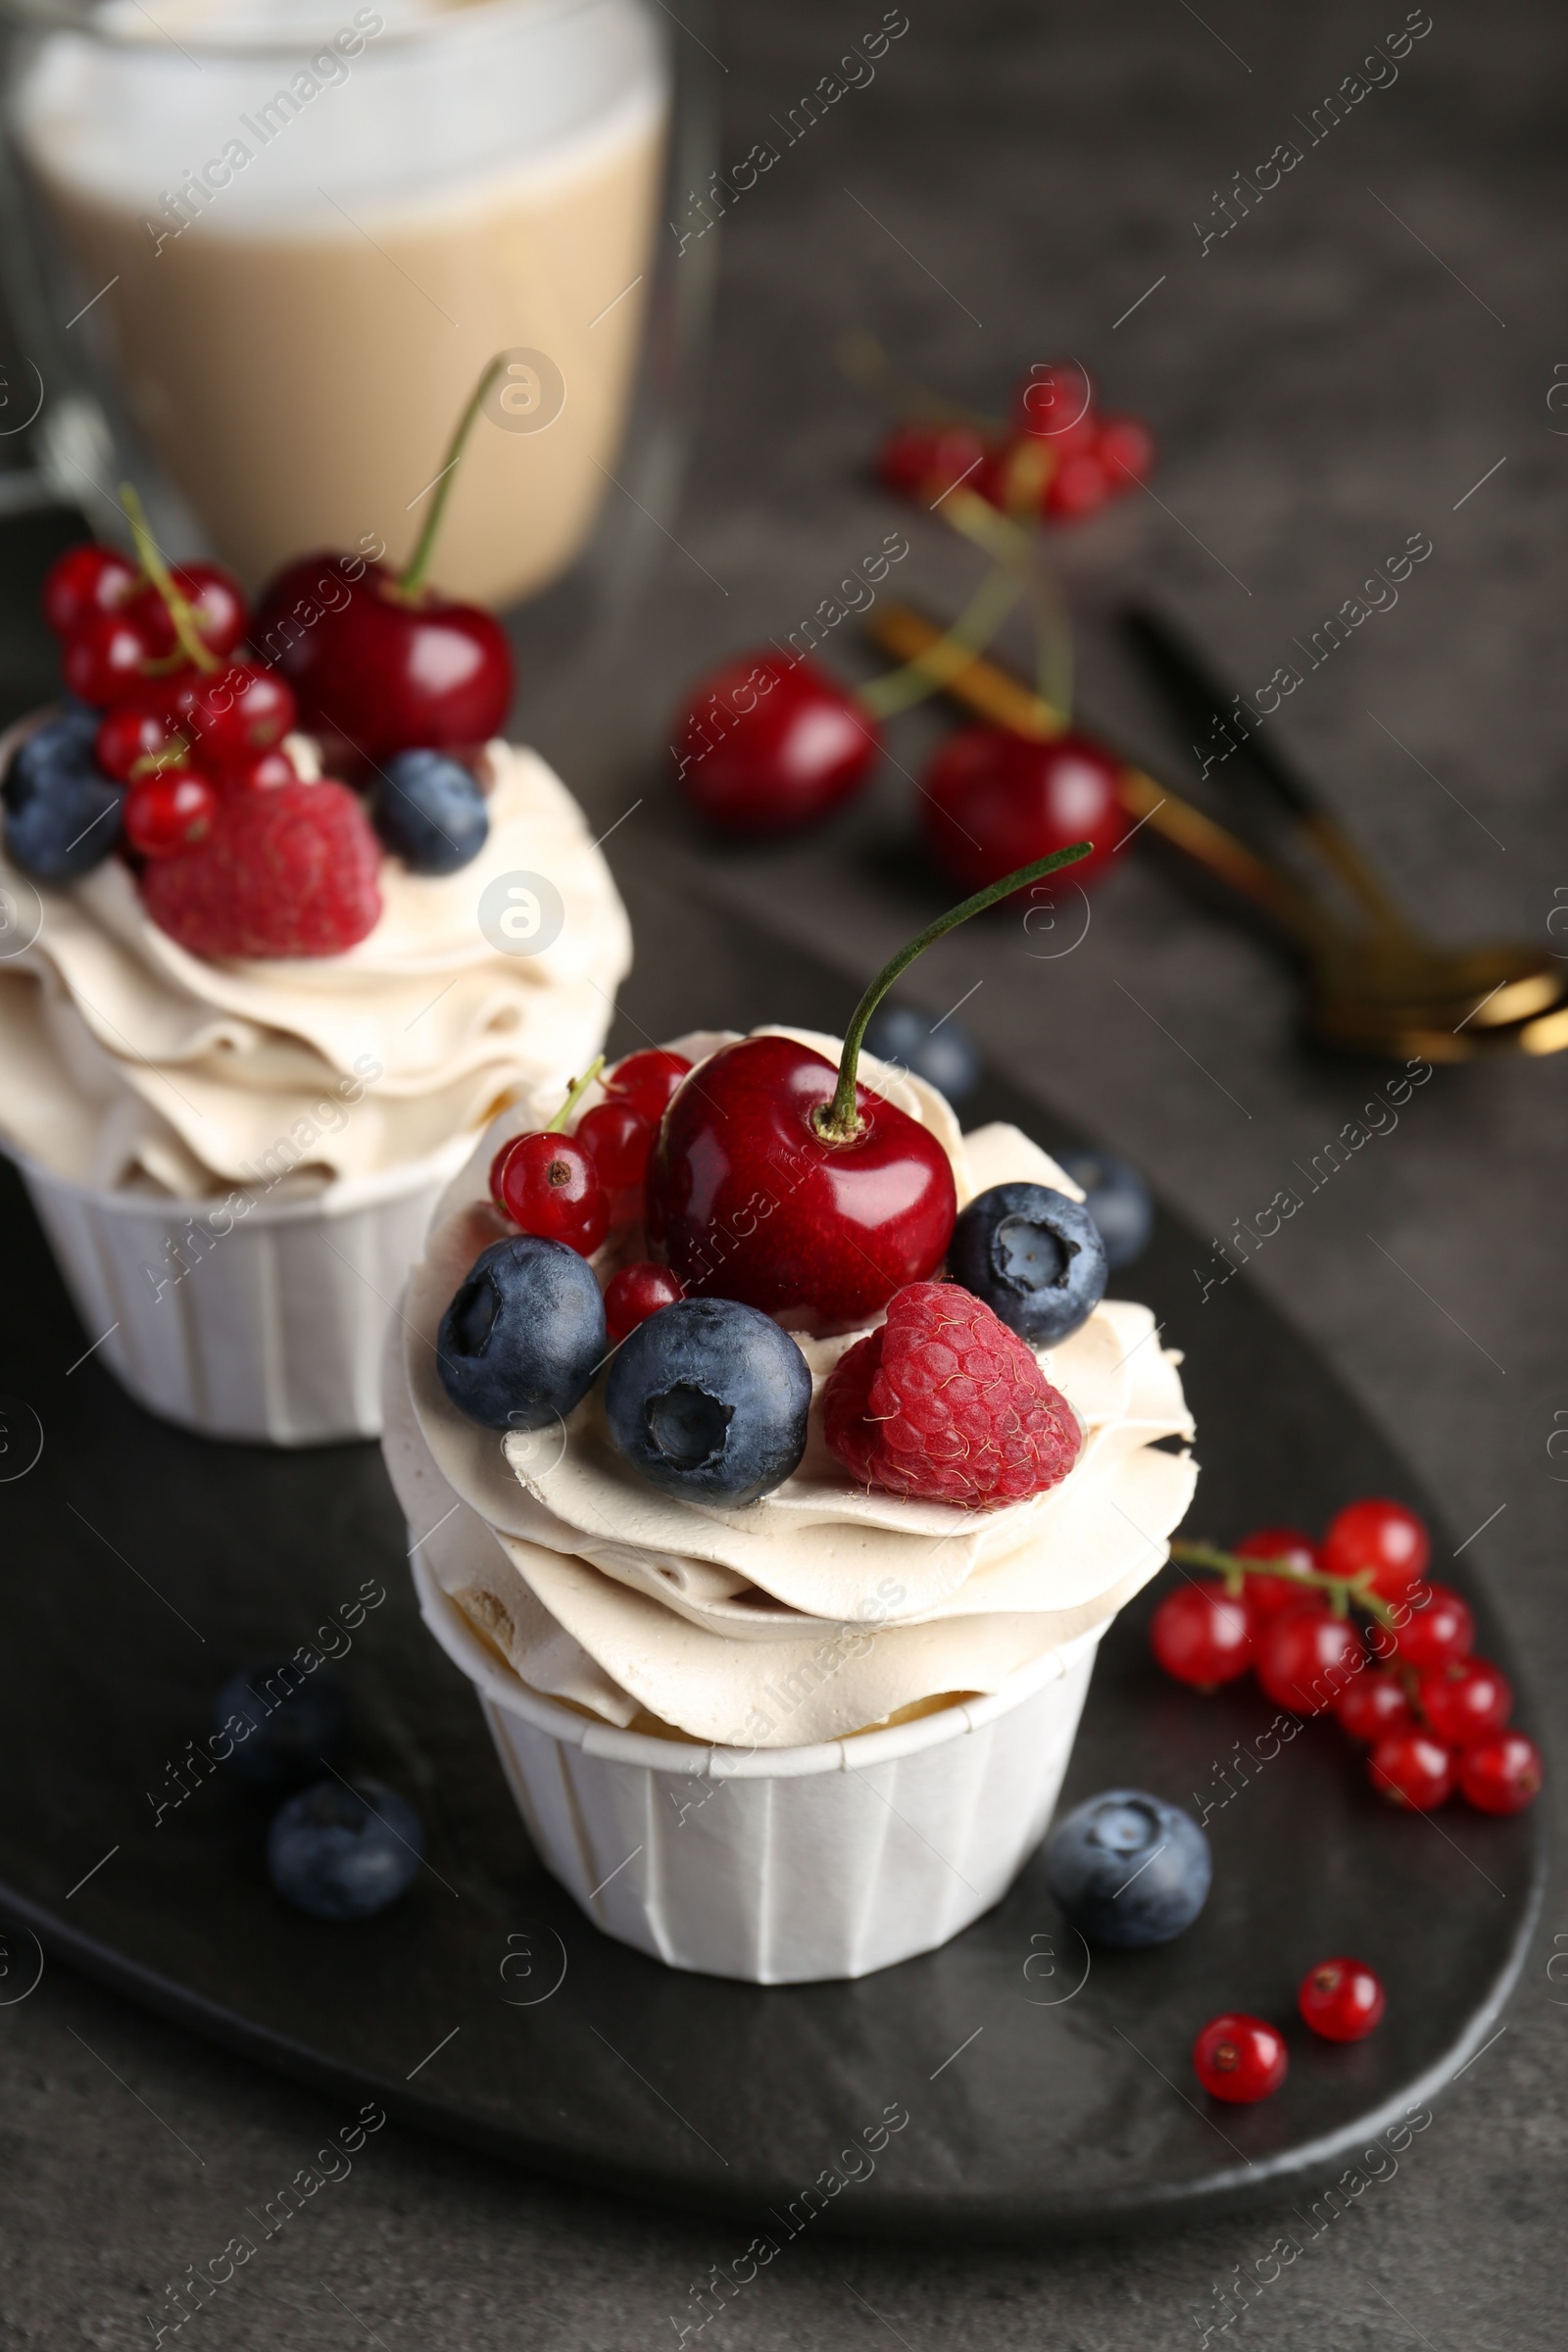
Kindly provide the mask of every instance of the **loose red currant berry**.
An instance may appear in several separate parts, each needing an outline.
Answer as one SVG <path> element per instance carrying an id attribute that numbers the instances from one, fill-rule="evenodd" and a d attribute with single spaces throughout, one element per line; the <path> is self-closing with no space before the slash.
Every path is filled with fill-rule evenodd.
<path id="1" fill-rule="evenodd" d="M 1369 1776 L 1374 1788 L 1391 1802 L 1418 1810 L 1431 1810 L 1446 1802 L 1453 1788 L 1453 1760 L 1450 1750 L 1429 1732 L 1415 1728 L 1389 1734 L 1372 1749 L 1368 1762 Z"/>
<path id="2" fill-rule="evenodd" d="M 1323 1570 L 1337 1577 L 1354 1578 L 1370 1572 L 1372 1589 L 1384 1598 L 1396 1599 L 1418 1581 L 1430 1560 L 1430 1541 L 1423 1523 L 1403 1505 L 1382 1498 L 1365 1498 L 1348 1505 L 1332 1522 L 1320 1545 Z"/>
<path id="3" fill-rule="evenodd" d="M 1122 484 L 1114 481 L 1094 450 L 1076 451 L 1062 458 L 1046 484 L 1041 507 L 1046 517 L 1059 521 L 1084 519 L 1101 510 Z"/>
<path id="4" fill-rule="evenodd" d="M 1244 1599 L 1228 1597 L 1219 1583 L 1206 1582 L 1184 1585 L 1169 1592 L 1156 1609 L 1151 1625 L 1151 1642 L 1156 1660 L 1169 1675 L 1201 1690 L 1210 1690 L 1246 1672 L 1251 1661 L 1253 1644 L 1250 1621 Z"/>
<path id="5" fill-rule="evenodd" d="M 1447 1744 L 1462 1749 L 1505 1727 L 1512 1707 L 1512 1689 L 1498 1668 L 1485 1660 L 1469 1656 L 1422 1674 L 1418 1683 L 1419 1704 L 1433 1733 Z"/>
<path id="6" fill-rule="evenodd" d="M 876 460 L 877 474 L 888 487 L 910 495 L 926 490 L 931 498 L 975 474 L 986 455 L 987 444 L 981 433 L 967 423 L 909 420 L 895 426 L 883 441 Z"/>
<path id="7" fill-rule="evenodd" d="M 189 767 L 168 769 L 139 778 L 127 786 L 123 809 L 123 831 L 131 846 L 149 858 L 160 858 L 200 842 L 210 829 L 218 805 L 217 791 L 210 780 Z"/>
<path id="8" fill-rule="evenodd" d="M 117 701 L 132 686 L 144 680 L 148 648 L 143 632 L 132 620 L 115 612 L 87 615 L 65 645 L 62 663 L 65 685 L 80 700 L 101 709 Z"/>
<path id="9" fill-rule="evenodd" d="M 1390 1734 L 1413 1728 L 1414 1720 L 1403 1687 L 1394 1674 L 1369 1669 L 1356 1676 L 1343 1690 L 1335 1704 L 1336 1717 L 1348 1735 L 1371 1746 Z"/>
<path id="10" fill-rule="evenodd" d="M 490 1197 L 495 1206 L 505 1213 L 506 1205 L 503 1184 L 506 1163 L 520 1137 L 514 1135 L 504 1141 L 493 1157 L 490 1167 L 488 1181 Z"/>
<path id="11" fill-rule="evenodd" d="M 1300 1571 L 1315 1571 L 1319 1565 L 1315 1547 L 1303 1531 L 1288 1526 L 1269 1526 L 1252 1531 L 1233 1547 L 1235 1556 L 1245 1559 L 1277 1560 Z M 1284 1578 L 1250 1574 L 1246 1581 L 1246 1595 L 1255 1622 L 1263 1621 L 1298 1604 L 1306 1596 L 1302 1588 Z"/>
<path id="12" fill-rule="evenodd" d="M 575 1130 L 575 1140 L 592 1157 L 607 1191 L 612 1195 L 626 1192 L 643 1185 L 654 1135 L 654 1123 L 628 1100 L 612 1097 L 582 1115 Z"/>
<path id="13" fill-rule="evenodd" d="M 1288 2055 L 1283 2035 L 1265 2021 L 1241 2013 L 1223 2013 L 1202 2028 L 1194 2044 L 1193 2063 L 1201 2086 L 1211 2095 L 1231 2103 L 1252 2103 L 1275 2092 L 1287 2077 Z"/>
<path id="14" fill-rule="evenodd" d="M 1337 1957 L 1318 1963 L 1301 1981 L 1297 1998 L 1301 2018 L 1313 2032 L 1334 2042 L 1352 2042 L 1366 2037 L 1380 2022 L 1386 2010 L 1386 1990 L 1376 1974 L 1361 1961 Z"/>
<path id="15" fill-rule="evenodd" d="M 119 781 L 128 781 L 140 763 L 175 750 L 183 754 L 188 748 L 183 738 L 174 734 L 163 710 L 167 696 L 161 682 L 148 681 L 132 688 L 107 710 L 95 739 L 95 759 L 102 771 Z"/>
<path id="16" fill-rule="evenodd" d="M 1147 481 L 1153 468 L 1155 454 L 1154 441 L 1148 427 L 1139 419 L 1130 416 L 1115 416 L 1106 418 L 1102 426 L 1095 453 L 1105 470 L 1114 491 L 1124 491 Z"/>
<path id="17" fill-rule="evenodd" d="M 1037 366 L 1018 387 L 1015 403 L 1016 421 L 1023 432 L 1048 442 L 1061 457 L 1094 447 L 1101 429 L 1093 408 L 1093 388 L 1086 371 L 1075 362 Z"/>
<path id="18" fill-rule="evenodd" d="M 1309 1602 L 1271 1620 L 1257 1635 L 1255 1661 L 1257 1678 L 1265 1692 L 1281 1706 L 1305 1716 L 1315 1716 L 1334 1704 L 1342 1692 L 1364 1669 L 1364 1650 L 1358 1634 L 1348 1621 Z"/>
<path id="19" fill-rule="evenodd" d="M 247 760 L 211 766 L 210 770 L 222 793 L 231 794 L 272 789 L 300 781 L 298 773 L 287 754 L 278 749 L 262 752 Z"/>
<path id="20" fill-rule="evenodd" d="M 172 710 L 192 731 L 200 758 L 217 764 L 234 763 L 276 747 L 296 722 L 297 707 L 292 690 L 280 674 L 254 662 L 234 662 L 214 673 L 193 674 L 181 684 L 172 700 Z"/>
<path id="21" fill-rule="evenodd" d="M 135 564 L 119 550 L 93 543 L 83 543 L 66 550 L 50 567 L 44 578 L 41 595 L 43 616 L 50 629 L 63 640 L 75 635 L 90 617 L 113 612 L 123 604 L 139 577 Z"/>
<path id="22" fill-rule="evenodd" d="M 1421 1670 L 1449 1664 L 1469 1654 L 1474 1642 L 1474 1615 L 1460 1594 L 1448 1588 L 1433 1583 L 1407 1598 L 1416 1602 L 1406 1622 L 1398 1627 L 1396 1638 L 1398 1662 Z"/>
<path id="23" fill-rule="evenodd" d="M 605 1309 L 610 1338 L 617 1344 L 653 1314 L 684 1298 L 684 1286 L 668 1268 L 647 1261 L 636 1261 L 621 1268 L 612 1278 L 605 1290 Z"/>
<path id="24" fill-rule="evenodd" d="M 172 583 L 191 608 L 199 637 L 213 654 L 226 655 L 243 640 L 249 622 L 244 593 L 233 576 L 213 564 L 198 562 L 172 568 Z M 162 659 L 174 651 L 177 642 L 172 620 L 163 598 L 155 586 L 148 581 L 128 601 L 128 610 L 141 627 L 155 656 Z"/>
<path id="25" fill-rule="evenodd" d="M 603 1080 L 608 1096 L 624 1099 L 656 1127 L 680 1084 L 693 1066 L 687 1058 L 662 1050 L 645 1050 L 627 1056 L 608 1072 Z"/>
<path id="26" fill-rule="evenodd" d="M 508 1152 L 499 1173 L 503 1209 L 522 1231 L 566 1245 L 586 1257 L 599 1248 L 609 1228 L 609 1202 L 592 1157 L 572 1139 L 554 1132 L 532 1132 L 516 1138 Z"/>
<path id="27" fill-rule="evenodd" d="M 1499 1731 L 1463 1751 L 1459 1760 L 1459 1785 L 1466 1801 L 1482 1811 L 1498 1815 L 1516 1813 L 1531 1804 L 1544 1783 L 1543 1759 L 1534 1741 L 1516 1731 Z"/>

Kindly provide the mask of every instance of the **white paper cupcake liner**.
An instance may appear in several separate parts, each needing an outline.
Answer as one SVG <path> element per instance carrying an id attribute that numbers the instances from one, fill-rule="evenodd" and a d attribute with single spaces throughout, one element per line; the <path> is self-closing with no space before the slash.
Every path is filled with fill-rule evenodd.
<path id="1" fill-rule="evenodd" d="M 436 1200 L 472 1147 L 464 1136 L 438 1154 L 371 1178 L 337 1183 L 318 1197 L 252 1200 L 246 1214 L 234 1216 L 222 1203 L 85 1187 L 20 1157 L 19 1166 L 95 1353 L 149 1411 L 208 1436 L 296 1446 L 380 1435 L 380 1366 L 386 1326 L 409 1269 L 419 1255 Z"/>
<path id="2" fill-rule="evenodd" d="M 474 1684 L 515 1801 L 542 1859 L 600 1930 L 677 1968 L 766 1984 L 858 1978 L 941 1946 L 996 1904 L 1046 1833 L 1065 1772 L 1103 1625 L 1031 1663 L 995 1693 L 885 1731 L 807 1746 L 752 1751 L 680 1742 L 615 1730 L 531 1691 L 494 1659 L 416 1550 L 413 1562 L 421 1610 L 432 1634 Z"/>

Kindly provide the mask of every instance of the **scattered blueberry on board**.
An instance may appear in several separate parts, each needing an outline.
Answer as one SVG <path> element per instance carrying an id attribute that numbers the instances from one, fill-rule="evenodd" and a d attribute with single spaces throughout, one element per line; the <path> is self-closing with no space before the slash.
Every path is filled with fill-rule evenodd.
<path id="1" fill-rule="evenodd" d="M 468 768 L 448 753 L 426 749 L 411 749 L 394 753 L 379 770 L 369 795 L 369 812 L 382 844 L 414 873 L 430 876 L 454 873 L 473 860 L 488 839 L 489 821 L 483 794 Z"/>
<path id="2" fill-rule="evenodd" d="M 956 1218 L 948 1254 L 948 1274 L 990 1306 L 1002 1321 L 1033 1347 L 1049 1346 L 1067 1337 L 1084 1323 L 1104 1295 L 1107 1273 L 1106 1253 L 1098 1228 L 1088 1209 L 1054 1189 L 1031 1183 L 1010 1183 L 990 1188 L 968 1204 Z"/>
<path id="3" fill-rule="evenodd" d="M 606 1381 L 605 1405 L 612 1441 L 622 1456 L 655 1485 L 676 1494 L 728 1503 L 748 1503 L 779 1485 L 798 1465 L 805 1448 L 812 1381 L 802 1350 L 769 1315 L 737 1301 L 716 1298 L 685 1300 L 664 1307 L 638 1326 L 620 1346 Z"/>
<path id="4" fill-rule="evenodd" d="M 403 1894 L 416 1873 L 423 1851 L 423 1830 L 418 1818 L 405 1800 L 379 1781 L 367 1778 L 349 1784 L 337 1779 L 324 1780 L 288 1799 L 272 1819 L 267 1840 L 268 1867 L 275 1888 L 291 1904 L 315 1918 L 337 1921 L 369 1917 Z"/>
<path id="5" fill-rule="evenodd" d="M 97 713 L 74 707 L 34 731 L 20 747 L 9 764 L 3 787 L 6 852 L 14 864 L 43 883 L 67 883 L 92 870 L 120 844 L 123 791 L 101 772 L 94 759 Z"/>
<path id="6" fill-rule="evenodd" d="M 1054 1826 L 1043 1850 L 1048 1888 L 1071 1923 L 1091 1941 L 1115 1949 L 1137 1949 L 1167 1942 L 1190 1926 L 1201 1910 L 1211 1884 L 1211 1858 L 1207 1838 L 1188 1813 L 1148 1792 L 1127 1788 L 1104 1791 L 1087 1800 Z"/>
<path id="7" fill-rule="evenodd" d="M 1126 1161 L 1108 1153 L 1082 1152 L 1061 1154 L 1060 1166 L 1086 1194 L 1085 1203 L 1101 1234 L 1108 1267 L 1114 1271 L 1134 1261 L 1147 1249 L 1152 1232 L 1153 1206 L 1148 1186 L 1139 1171 Z"/>
<path id="8" fill-rule="evenodd" d="M 967 1031 L 949 1015 L 936 1022 L 911 1006 L 884 1004 L 873 1016 L 863 1040 L 866 1053 L 906 1069 L 936 1087 L 951 1102 L 957 1103 L 975 1091 L 982 1073 L 980 1053 Z"/>
<path id="9" fill-rule="evenodd" d="M 252 1786 L 278 1788 L 315 1778 L 323 1766 L 336 1762 L 348 1732 L 349 1708 L 345 1685 L 330 1667 L 320 1666 L 306 1674 L 292 1659 L 271 1659 L 240 1670 L 223 1686 L 214 1705 L 214 1732 L 229 1732 L 234 1743 L 224 1762 L 229 1775 Z M 242 1738 L 233 1733 L 231 1727 L 235 1717 L 253 1727 Z"/>
<path id="10" fill-rule="evenodd" d="M 438 1369 L 445 1390 L 457 1409 L 482 1426 L 499 1430 L 537 1431 L 570 1411 L 587 1392 L 609 1347 L 604 1304 L 597 1278 L 582 1255 L 561 1243 L 521 1233 L 491 1245 L 476 1258 L 442 1318 L 437 1341 Z"/>

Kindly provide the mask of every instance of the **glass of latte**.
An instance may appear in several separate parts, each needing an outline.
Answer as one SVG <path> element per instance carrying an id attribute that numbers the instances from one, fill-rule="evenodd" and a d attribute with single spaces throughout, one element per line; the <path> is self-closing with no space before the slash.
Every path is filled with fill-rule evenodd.
<path id="1" fill-rule="evenodd" d="M 650 438 L 667 430 L 672 355 L 700 302 L 706 260 L 665 227 L 670 171 L 692 172 L 674 98 L 693 46 L 653 0 L 164 0 L 153 13 L 128 0 L 10 0 L 5 120 L 11 171 L 8 294 L 42 410 L 46 472 L 92 514 L 122 472 L 148 484 L 159 523 L 179 552 L 212 552 L 256 587 L 287 560 L 322 547 L 405 555 L 416 534 L 455 416 L 491 355 L 508 355 L 451 494 L 440 546 L 444 590 L 503 607 L 536 596 L 573 568 L 607 507 L 646 500 Z"/>

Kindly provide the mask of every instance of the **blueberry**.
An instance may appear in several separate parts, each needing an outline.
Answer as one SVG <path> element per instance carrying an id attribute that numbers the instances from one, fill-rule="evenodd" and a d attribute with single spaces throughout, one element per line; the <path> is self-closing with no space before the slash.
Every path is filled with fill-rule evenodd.
<path id="1" fill-rule="evenodd" d="M 1188 1812 L 1136 1788 L 1103 1791 L 1081 1804 L 1054 1827 L 1044 1848 L 1045 1875 L 1050 1891 L 1073 1925 L 1092 1940 L 1115 1949 L 1136 1949 L 1166 1942 L 1187 1929 L 1201 1911 L 1212 1882 L 1209 1840 Z"/>
<path id="2" fill-rule="evenodd" d="M 1085 1322 L 1105 1292 L 1107 1253 L 1089 1210 L 1055 1190 L 1029 1182 L 995 1186 L 977 1197 L 957 1217 L 949 1250 L 948 1270 L 953 1278 L 993 1308 L 1000 1318 L 1033 1347 L 1063 1340 Z"/>
<path id="3" fill-rule="evenodd" d="M 488 838 L 489 820 L 483 796 L 468 768 L 447 754 L 426 748 L 394 753 L 377 775 L 369 796 L 369 810 L 381 841 L 413 873 L 441 876 L 459 870 L 478 856 Z"/>
<path id="4" fill-rule="evenodd" d="M 493 1430 L 538 1430 L 569 1412 L 586 1394 L 609 1346 L 599 1282 L 584 1258 L 564 1244 L 524 1234 L 495 1242 L 478 1255 L 441 1320 L 437 1345 L 439 1374 L 451 1401 L 469 1418 Z"/>
<path id="5" fill-rule="evenodd" d="M 288 1787 L 316 1777 L 321 1766 L 336 1761 L 348 1729 L 348 1698 L 342 1680 L 329 1666 L 304 1670 L 292 1659 L 271 1659 L 240 1670 L 226 1683 L 217 1698 L 214 1711 L 214 1733 L 227 1733 L 233 1743 L 224 1766 L 233 1777 L 254 1786 Z M 243 1738 L 234 1735 L 233 1720 L 252 1726 Z"/>
<path id="6" fill-rule="evenodd" d="M 805 1448 L 812 1381 L 800 1348 L 769 1316 L 750 1306 L 724 1298 L 700 1298 L 667 1305 L 637 1327 L 621 1346 L 606 1379 L 605 1405 L 612 1439 L 619 1453 L 655 1485 L 679 1495 L 725 1503 L 750 1502 L 779 1485 L 797 1467 Z"/>
<path id="7" fill-rule="evenodd" d="M 15 753 L 0 792 L 6 811 L 4 845 L 15 865 L 45 883 L 67 883 L 93 869 L 117 847 L 121 836 L 122 788 L 105 777 L 94 763 L 93 749 L 99 713 L 74 710 L 38 728 Z"/>
<path id="8" fill-rule="evenodd" d="M 1134 1261 L 1148 1246 L 1152 1231 L 1153 1207 L 1149 1189 L 1139 1171 L 1126 1161 L 1109 1154 L 1086 1152 L 1064 1154 L 1059 1164 L 1087 1196 L 1085 1203 L 1101 1234 L 1108 1267 L 1114 1270 Z"/>
<path id="9" fill-rule="evenodd" d="M 971 1095 L 981 1080 L 980 1053 L 968 1033 L 948 1015 L 936 1024 L 913 1007 L 885 1004 L 875 1012 L 864 1037 L 865 1050 L 875 1056 L 906 1069 L 936 1087 L 950 1102 L 956 1102 Z"/>
<path id="10" fill-rule="evenodd" d="M 315 1918 L 337 1920 L 365 1918 L 384 1908 L 405 1890 L 416 1875 L 423 1852 L 423 1826 L 409 1804 L 381 1782 L 365 1778 L 351 1785 L 335 1778 L 324 1780 L 289 1798 L 270 1821 L 267 1842 L 268 1867 L 275 1888 L 286 1900 Z"/>

